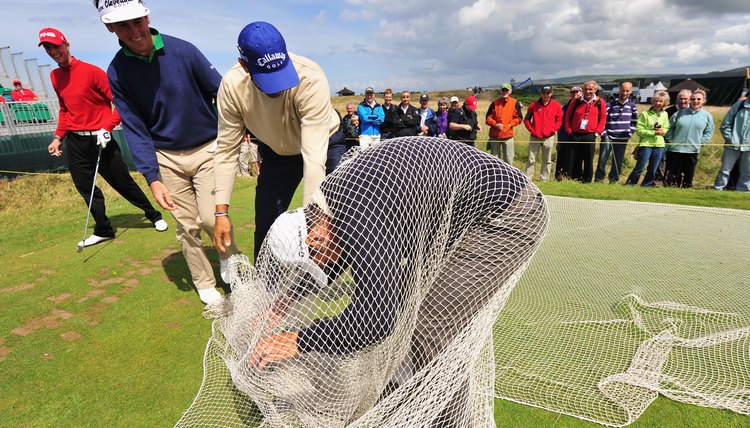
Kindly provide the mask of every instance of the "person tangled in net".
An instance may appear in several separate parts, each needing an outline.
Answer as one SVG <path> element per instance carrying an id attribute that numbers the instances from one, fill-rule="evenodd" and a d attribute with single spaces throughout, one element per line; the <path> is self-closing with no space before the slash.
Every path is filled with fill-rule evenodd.
<path id="1" fill-rule="evenodd" d="M 282 214 L 271 227 L 254 267 L 240 256 L 233 261 L 236 272 L 229 312 L 219 319 L 216 330 L 226 344 L 220 357 L 231 373 L 233 384 L 262 415 L 263 426 L 333 427 L 338 426 L 493 426 L 493 377 L 492 326 L 509 295 L 547 231 L 548 209 L 541 193 L 519 170 L 474 148 L 447 140 L 422 137 L 395 138 L 350 156 L 323 182 L 310 205 Z"/>

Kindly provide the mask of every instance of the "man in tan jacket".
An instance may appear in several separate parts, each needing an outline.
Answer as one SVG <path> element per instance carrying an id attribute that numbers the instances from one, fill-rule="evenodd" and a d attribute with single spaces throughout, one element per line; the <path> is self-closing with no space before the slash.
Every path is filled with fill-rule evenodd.
<path id="1" fill-rule="evenodd" d="M 228 215 L 229 204 L 235 178 L 240 145 L 246 128 L 259 139 L 259 154 L 263 163 L 256 189 L 254 251 L 255 257 L 270 227 L 278 216 L 287 210 L 299 182 L 304 178 L 303 200 L 306 205 L 324 178 L 329 137 L 339 128 L 339 119 L 330 102 L 330 91 L 327 79 L 319 65 L 308 59 L 288 52 L 283 37 L 273 25 L 265 22 L 252 22 L 243 29 L 238 37 L 239 61 L 223 78 L 217 97 L 219 119 L 217 140 L 218 146 L 214 157 L 216 218 L 213 243 L 221 253 L 230 242 L 231 222 Z"/>

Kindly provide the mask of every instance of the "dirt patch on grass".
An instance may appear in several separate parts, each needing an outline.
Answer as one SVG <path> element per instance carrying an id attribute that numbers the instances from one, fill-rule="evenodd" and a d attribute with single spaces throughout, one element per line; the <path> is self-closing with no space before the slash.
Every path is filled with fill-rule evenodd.
<path id="1" fill-rule="evenodd" d="M 139 260 L 131 259 L 130 259 L 126 261 L 127 264 L 133 267 L 139 267 L 143 265 L 143 262 Z"/>
<path id="2" fill-rule="evenodd" d="M 53 308 L 50 312 L 51 315 L 59 318 L 62 320 L 68 320 L 74 317 L 75 315 L 71 313 L 61 309 Z"/>
<path id="3" fill-rule="evenodd" d="M 13 352 L 11 349 L 4 346 L 4 344 L 6 340 L 5 338 L 0 338 L 0 362 L 4 361 L 6 359 L 5 356 Z"/>
<path id="4" fill-rule="evenodd" d="M 43 269 L 39 272 L 45 275 L 51 275 L 55 273 L 55 271 L 51 269 Z"/>
<path id="5" fill-rule="evenodd" d="M 12 287 L 0 289 L 0 293 L 10 292 L 14 292 L 23 291 L 35 288 L 35 284 L 23 284 Z"/>
<path id="6" fill-rule="evenodd" d="M 110 278 L 98 281 L 93 279 L 89 279 L 88 284 L 94 287 L 104 287 L 110 285 L 123 283 L 126 279 L 122 277 L 113 277 L 115 278 Z"/>
<path id="7" fill-rule="evenodd" d="M 147 267 L 139 269 L 137 273 L 140 275 L 147 275 L 149 274 L 160 270 L 159 268 L 151 267 Z"/>
<path id="8" fill-rule="evenodd" d="M 60 335 L 62 339 L 69 342 L 78 340 L 81 338 L 81 334 L 77 332 L 73 331 L 69 331 L 71 332 L 65 332 Z"/>
<path id="9" fill-rule="evenodd" d="M 165 327 L 175 329 L 181 328 L 181 324 L 180 323 L 172 322 L 168 322 L 163 324 Z"/>
<path id="10" fill-rule="evenodd" d="M 46 361 L 50 361 L 54 359 L 54 355 L 51 353 L 44 353 L 41 358 L 41 359 Z"/>
<path id="11" fill-rule="evenodd" d="M 88 293 L 78 300 L 78 303 L 82 303 L 94 297 L 96 297 L 105 293 L 106 293 L 106 290 L 100 288 L 96 288 L 89 291 Z"/>
<path id="12" fill-rule="evenodd" d="M 116 278 L 111 278 L 104 280 L 100 282 L 100 285 L 104 285 L 119 284 L 125 281 L 125 278 L 119 277 L 114 277 Z"/>
<path id="13" fill-rule="evenodd" d="M 59 327 L 61 324 L 61 320 L 57 316 L 51 315 L 46 316 L 32 319 L 27 321 L 22 327 L 18 327 L 11 330 L 11 334 L 12 333 L 19 336 L 27 336 L 38 330 L 42 328 L 47 328 L 51 329 Z"/>
<path id="14" fill-rule="evenodd" d="M 35 280 L 35 282 L 39 283 L 40 282 L 46 282 L 48 278 L 45 276 L 41 277 L 37 277 Z"/>
<path id="15" fill-rule="evenodd" d="M 109 306 L 105 304 L 94 304 L 96 305 L 92 305 L 88 308 L 92 311 L 99 312 L 103 310 L 105 310 L 109 308 Z"/>
<path id="16" fill-rule="evenodd" d="M 47 297 L 47 300 L 52 302 L 59 303 L 64 301 L 72 297 L 72 293 L 66 293 L 56 296 L 51 296 Z"/>
<path id="17" fill-rule="evenodd" d="M 141 282 L 137 279 L 133 278 L 129 279 L 127 279 L 127 280 L 123 282 L 123 285 L 130 287 L 138 286 L 137 285 Z"/>
<path id="18" fill-rule="evenodd" d="M 192 305 L 193 302 L 191 300 L 182 298 L 184 299 L 182 299 L 176 300 L 175 303 L 176 304 L 180 306 L 187 306 Z"/>
<path id="19" fill-rule="evenodd" d="M 119 299 L 119 297 L 115 296 L 108 296 L 102 299 L 101 298 L 101 302 L 106 303 L 114 303 L 118 301 Z"/>

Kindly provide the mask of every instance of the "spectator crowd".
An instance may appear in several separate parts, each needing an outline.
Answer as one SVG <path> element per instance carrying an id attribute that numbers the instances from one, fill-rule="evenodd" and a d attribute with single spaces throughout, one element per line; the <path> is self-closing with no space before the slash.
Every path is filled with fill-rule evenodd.
<path id="1" fill-rule="evenodd" d="M 386 88 L 382 105 L 378 104 L 373 87 L 366 88 L 364 100 L 357 106 L 349 102 L 340 125 L 342 152 L 357 145 L 364 149 L 388 138 L 418 135 L 449 139 L 476 147 L 477 134 L 485 124 L 490 132 L 486 150 L 511 165 L 515 159 L 514 128 L 523 124 L 530 134 L 528 159 L 525 168 L 526 177 L 533 178 L 539 161 L 541 181 L 548 181 L 552 176 L 553 150 L 557 152 L 554 179 L 619 183 L 628 143 L 635 139 L 638 144 L 632 154 L 636 165 L 624 181 L 625 185 L 691 187 L 701 148 L 709 142 L 714 132 L 713 116 L 703 108 L 707 94 L 701 89 L 680 91 L 674 105 L 669 106 L 670 98 L 666 91 L 656 91 L 650 107 L 639 114 L 633 99 L 633 84 L 625 81 L 608 101 L 601 97 L 599 85 L 593 80 L 571 88 L 564 105 L 554 99 L 552 87 L 544 86 L 540 92 L 540 97 L 529 105 L 524 115 L 522 103 L 511 96 L 513 89 L 510 83 L 502 83 L 499 97 L 491 102 L 483 118 L 477 115 L 477 96 L 470 95 L 461 103 L 457 96 L 439 98 L 436 111 L 429 106 L 430 98 L 425 92 L 419 96 L 419 108 L 412 105 L 410 91 L 401 92 L 399 105 L 392 105 L 393 91 Z M 743 97 L 730 108 L 719 129 L 726 143 L 721 166 L 713 186 L 716 190 L 731 189 L 750 192 L 750 103 Z M 599 151 L 595 170 L 594 161 L 597 140 Z M 328 160 L 336 165 L 339 159 Z"/>

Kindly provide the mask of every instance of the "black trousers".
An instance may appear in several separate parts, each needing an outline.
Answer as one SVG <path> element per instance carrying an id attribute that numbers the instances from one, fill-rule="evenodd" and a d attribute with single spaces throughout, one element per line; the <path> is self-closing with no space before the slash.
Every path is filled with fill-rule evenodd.
<path id="1" fill-rule="evenodd" d="M 133 179 L 122 158 L 121 152 L 116 141 L 112 139 L 102 151 L 98 172 L 110 186 L 132 204 L 142 210 L 147 218 L 152 222 L 159 221 L 162 217 L 161 213 L 154 208 L 142 190 Z M 74 185 L 87 204 L 90 199 L 99 147 L 96 136 L 81 136 L 72 132 L 68 132 L 64 140 L 64 144 L 68 162 L 68 166 Z M 94 234 L 99 236 L 108 237 L 114 236 L 115 232 L 105 212 L 105 202 L 103 194 L 99 188 L 95 186 L 91 209 L 91 214 L 95 221 Z"/>
<path id="2" fill-rule="evenodd" d="M 254 258 L 256 260 L 261 246 L 271 226 L 278 216 L 287 210 L 296 190 L 303 178 L 303 162 L 302 155 L 284 156 L 279 155 L 262 142 L 258 142 L 259 155 L 262 160 L 261 170 L 256 186 L 255 207 Z"/>
<path id="3" fill-rule="evenodd" d="M 666 185 L 672 187 L 691 188 L 695 170 L 698 160 L 698 153 L 666 152 Z"/>
<path id="4" fill-rule="evenodd" d="M 573 165 L 571 178 L 585 183 L 591 183 L 593 175 L 593 160 L 595 149 L 596 133 L 574 133 L 571 134 L 571 140 L 575 142 L 571 144 L 571 156 L 573 160 Z"/>
<path id="5" fill-rule="evenodd" d="M 572 146 L 568 141 L 557 143 L 557 154 L 555 172 L 555 180 L 560 181 L 569 178 L 572 171 L 572 158 L 571 154 L 572 150 Z"/>

